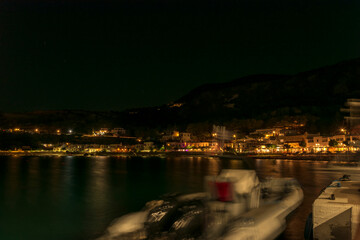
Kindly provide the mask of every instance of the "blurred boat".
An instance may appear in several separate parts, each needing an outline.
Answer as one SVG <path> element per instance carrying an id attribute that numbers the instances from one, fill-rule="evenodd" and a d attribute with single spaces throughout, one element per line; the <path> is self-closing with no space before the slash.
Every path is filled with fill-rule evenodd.
<path id="1" fill-rule="evenodd" d="M 114 221 L 103 236 L 98 240 L 120 239 L 124 240 L 147 239 L 220 239 L 224 240 L 241 239 L 275 239 L 286 229 L 286 217 L 302 203 L 303 197 L 303 192 L 298 182 L 291 178 L 280 178 L 270 179 L 260 182 L 254 170 L 222 170 L 218 176 L 209 176 L 205 178 L 205 192 L 183 195 L 168 195 L 161 199 L 148 202 L 142 211 L 126 215 Z"/>

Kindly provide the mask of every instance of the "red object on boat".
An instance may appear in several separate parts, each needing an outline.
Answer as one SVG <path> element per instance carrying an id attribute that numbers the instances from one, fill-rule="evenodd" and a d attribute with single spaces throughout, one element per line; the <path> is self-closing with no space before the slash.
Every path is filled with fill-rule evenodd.
<path id="1" fill-rule="evenodd" d="M 233 201 L 233 191 L 231 182 L 216 182 L 217 196 L 218 200 L 224 202 L 228 202 Z"/>

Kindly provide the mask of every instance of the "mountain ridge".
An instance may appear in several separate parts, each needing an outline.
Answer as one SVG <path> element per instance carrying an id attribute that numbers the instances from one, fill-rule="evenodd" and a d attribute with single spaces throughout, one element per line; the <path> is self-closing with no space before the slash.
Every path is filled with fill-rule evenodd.
<path id="1" fill-rule="evenodd" d="M 84 129 L 104 127 L 121 126 L 131 129 L 142 128 L 152 128 L 163 129 L 175 125 L 179 128 L 186 129 L 187 124 L 199 122 L 210 122 L 218 124 L 224 124 L 235 119 L 252 119 L 264 121 L 263 127 L 269 126 L 275 122 L 284 119 L 294 117 L 306 118 L 311 130 L 328 131 L 343 123 L 343 117 L 340 110 L 348 98 L 360 98 L 360 57 L 315 69 L 290 75 L 266 74 L 250 75 L 227 82 L 219 83 L 205 84 L 195 88 L 188 93 L 172 103 L 164 104 L 160 106 L 130 109 L 122 111 L 101 111 L 67 110 L 36 111 L 27 113 L 4 113 L 0 116 L 0 127 L 13 127 L 17 125 L 49 125 L 56 127 L 55 125 Z"/>

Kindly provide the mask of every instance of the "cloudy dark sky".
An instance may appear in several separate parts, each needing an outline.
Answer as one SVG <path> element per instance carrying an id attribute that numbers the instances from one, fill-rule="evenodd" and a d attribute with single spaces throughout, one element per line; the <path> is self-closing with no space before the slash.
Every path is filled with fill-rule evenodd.
<path id="1" fill-rule="evenodd" d="M 32 1 L 2 0 L 0 4 L 0 111 L 20 111 L 66 109 L 121 110 L 127 108 L 158 105 L 175 100 L 201 84 L 228 81 L 250 74 L 267 73 L 291 74 L 335 63 L 360 56 L 360 1 L 356 0 L 207 0 L 164 0 L 94 1 L 77 0 L 61 1 Z"/>

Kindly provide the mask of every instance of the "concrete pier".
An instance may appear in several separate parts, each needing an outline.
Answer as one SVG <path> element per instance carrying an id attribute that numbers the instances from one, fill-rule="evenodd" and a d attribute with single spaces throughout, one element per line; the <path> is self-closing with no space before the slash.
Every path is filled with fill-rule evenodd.
<path id="1" fill-rule="evenodd" d="M 341 239 L 345 240 L 350 239 L 355 239 L 360 230 L 359 226 L 360 220 L 360 181 L 344 181 L 338 180 L 332 182 L 320 195 L 314 202 L 313 207 L 313 235 L 314 239 L 322 240 L 323 239 Z"/>

